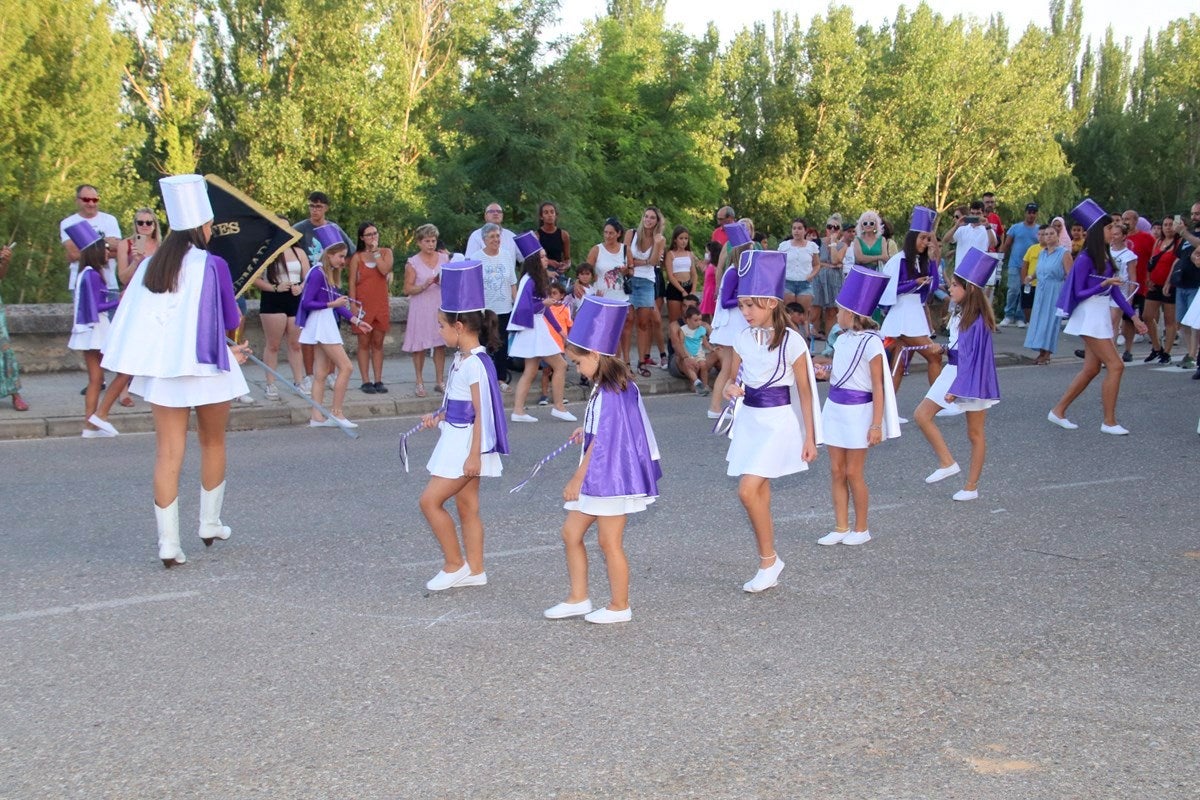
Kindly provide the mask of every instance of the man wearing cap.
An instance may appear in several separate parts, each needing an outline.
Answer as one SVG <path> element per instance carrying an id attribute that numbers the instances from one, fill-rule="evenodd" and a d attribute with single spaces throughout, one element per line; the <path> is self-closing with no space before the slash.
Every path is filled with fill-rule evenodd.
<path id="1" fill-rule="evenodd" d="M 487 204 L 484 211 L 484 224 L 490 223 L 500 226 L 501 244 L 500 243 L 501 252 L 510 256 L 515 269 L 516 265 L 519 261 L 517 247 L 515 243 L 515 234 L 503 226 L 504 212 L 502 206 L 494 201 Z M 482 251 L 484 246 L 483 237 L 483 225 L 470 234 L 464 254 L 469 258 L 476 259 Z"/>
<path id="2" fill-rule="evenodd" d="M 999 328 L 1014 324 L 1019 328 L 1025 328 L 1026 324 L 1021 307 L 1021 297 L 1023 285 L 1022 276 L 1025 255 L 1030 248 L 1038 245 L 1038 226 L 1037 219 L 1039 208 L 1037 202 L 1026 203 L 1024 220 L 1011 225 L 1006 232 L 1000 251 L 1002 257 L 1008 256 L 1007 290 L 1004 317 L 998 324 Z"/>
<path id="3" fill-rule="evenodd" d="M 117 273 L 116 253 L 121 237 L 120 227 L 115 217 L 99 210 L 99 194 L 97 189 L 89 184 L 82 184 L 76 188 L 75 197 L 77 212 L 63 219 L 60 223 L 60 239 L 70 260 L 68 289 L 74 291 L 78 270 L 79 251 L 67 232 L 68 228 L 82 221 L 89 224 L 105 238 L 108 261 L 108 268 L 105 273 L 107 287 L 114 290 L 119 288 Z"/>
<path id="4" fill-rule="evenodd" d="M 711 241 L 717 241 L 724 248 L 729 238 L 723 226 L 736 222 L 737 220 L 735 212 L 733 208 L 729 206 L 723 206 L 716 212 L 717 220 L 717 226 L 713 231 L 710 238 Z"/>

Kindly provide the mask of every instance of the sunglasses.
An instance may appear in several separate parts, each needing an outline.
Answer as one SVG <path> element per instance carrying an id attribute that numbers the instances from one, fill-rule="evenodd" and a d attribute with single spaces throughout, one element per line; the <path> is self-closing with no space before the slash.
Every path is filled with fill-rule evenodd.
<path id="1" fill-rule="evenodd" d="M 96 197 L 77 197 L 77 199 L 85 203 L 99 203 L 99 196 Z"/>
<path id="2" fill-rule="evenodd" d="M 826 230 L 840 230 L 840 226 L 832 224 L 828 224 L 825 226 Z"/>
<path id="3" fill-rule="evenodd" d="M 489 209 L 484 213 L 489 214 L 501 214 L 503 213 L 502 209 Z"/>
<path id="4" fill-rule="evenodd" d="M 136 220 L 135 223 L 138 226 L 153 227 L 155 223 L 153 220 Z"/>
<path id="5" fill-rule="evenodd" d="M 862 223 L 863 227 L 869 227 L 873 228 L 876 227 L 876 222 L 872 221 L 867 221 Z"/>

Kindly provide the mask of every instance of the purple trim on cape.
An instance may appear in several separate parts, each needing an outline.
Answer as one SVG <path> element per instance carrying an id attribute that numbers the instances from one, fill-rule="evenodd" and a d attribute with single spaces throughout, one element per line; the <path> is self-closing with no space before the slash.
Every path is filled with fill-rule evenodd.
<path id="1" fill-rule="evenodd" d="M 77 304 L 74 325 L 93 325 L 98 322 L 100 311 L 105 309 L 101 309 L 103 285 L 98 274 L 89 266 L 78 279 L 76 285 Z"/>
<path id="2" fill-rule="evenodd" d="M 935 291 L 939 284 L 939 278 L 937 270 L 931 268 L 928 274 L 923 274 L 912 280 L 902 279 L 898 280 L 896 291 L 898 296 L 915 292 L 919 294 L 922 304 L 927 303 L 931 293 Z M 907 265 L 906 258 L 902 257 L 899 266 L 899 275 L 907 275 Z M 918 288 L 918 281 L 919 277 L 929 277 L 929 282 Z"/>
<path id="3" fill-rule="evenodd" d="M 738 305 L 738 273 L 736 268 L 730 266 L 721 278 L 719 290 L 719 304 L 722 308 L 729 309 L 735 309 Z"/>
<path id="4" fill-rule="evenodd" d="M 525 283 L 514 304 L 509 320 L 510 326 L 528 329 L 533 328 L 536 314 L 535 306 L 540 304 L 540 299 L 534 294 L 535 288 L 534 281 L 529 278 Z"/>
<path id="5" fill-rule="evenodd" d="M 296 316 L 297 327 L 303 328 L 311 312 L 329 308 L 329 303 L 343 296 L 339 291 L 328 286 L 323 270 L 318 266 L 310 269 L 305 279 L 304 286 Z M 346 306 L 332 309 L 339 316 L 348 321 L 353 320 L 353 315 Z"/>
<path id="6" fill-rule="evenodd" d="M 828 400 L 843 405 L 860 405 L 870 403 L 874 400 L 872 391 L 855 390 L 836 386 L 831 386 L 828 393 Z"/>
<path id="7" fill-rule="evenodd" d="M 543 315 L 550 327 L 561 336 L 565 336 L 565 334 L 560 323 L 557 318 L 553 313 L 547 313 L 549 312 L 544 310 Z"/>
<path id="8" fill-rule="evenodd" d="M 485 352 L 478 352 L 473 354 L 480 360 L 488 377 L 494 432 L 496 441 L 494 448 L 485 452 L 495 452 L 506 455 L 510 453 L 507 437 L 506 415 L 493 361 Z"/>
<path id="9" fill-rule="evenodd" d="M 594 497 L 644 496 L 658 497 L 657 481 L 662 475 L 660 462 L 652 457 L 647 432 L 643 423 L 642 403 L 636 385 L 631 381 L 623 392 L 605 388 L 597 389 L 602 398 L 596 434 L 585 434 L 584 449 L 591 448 L 590 460 L 581 488 L 581 493 Z"/>
<path id="10" fill-rule="evenodd" d="M 240 316 L 233 293 L 232 281 L 226 261 L 217 256 L 208 253 L 205 261 L 199 308 L 196 344 L 197 363 L 215 365 L 224 372 L 229 370 L 229 352 L 226 342 L 226 332 L 236 329 L 240 323 Z"/>
<path id="11" fill-rule="evenodd" d="M 949 389 L 948 393 L 956 397 L 989 400 L 1000 400 L 1000 394 L 994 358 L 992 334 L 981 317 L 976 319 L 966 331 L 960 331 L 955 347 L 950 352 L 958 351 L 958 368 L 956 377 Z"/>
<path id="12" fill-rule="evenodd" d="M 744 405 L 753 408 L 769 408 L 790 405 L 790 386 L 769 386 L 757 388 L 745 385 Z"/>

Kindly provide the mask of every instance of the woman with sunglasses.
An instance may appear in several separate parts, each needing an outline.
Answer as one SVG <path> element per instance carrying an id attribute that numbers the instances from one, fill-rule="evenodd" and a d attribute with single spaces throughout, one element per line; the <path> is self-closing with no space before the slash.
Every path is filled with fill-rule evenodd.
<path id="1" fill-rule="evenodd" d="M 825 227 L 825 236 L 819 242 L 818 262 L 819 268 L 812 280 L 812 309 L 811 320 L 817 332 L 814 338 L 825 339 L 834 325 L 837 312 L 836 299 L 842 288 L 844 277 L 843 267 L 841 258 L 835 258 L 834 253 L 839 247 L 842 228 L 842 217 L 836 213 L 828 217 Z"/>
<path id="2" fill-rule="evenodd" d="M 856 236 L 853 244 L 854 260 L 855 264 L 878 272 L 893 254 L 881 232 L 882 228 L 882 221 L 878 213 L 872 210 L 867 210 L 860 216 L 856 229 Z"/>

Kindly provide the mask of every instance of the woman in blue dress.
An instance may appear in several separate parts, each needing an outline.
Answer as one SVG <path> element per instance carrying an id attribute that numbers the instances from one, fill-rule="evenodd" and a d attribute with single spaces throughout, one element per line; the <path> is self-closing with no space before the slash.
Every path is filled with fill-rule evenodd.
<path id="1" fill-rule="evenodd" d="M 1023 347 L 1040 351 L 1034 363 L 1045 365 L 1056 351 L 1061 327 L 1057 304 L 1067 272 L 1071 269 L 1073 258 L 1069 249 L 1060 244 L 1059 237 L 1054 228 L 1044 224 L 1039 230 L 1038 237 L 1040 246 L 1034 275 L 1026 274 L 1024 280 L 1028 284 L 1036 280 L 1037 290 L 1035 294 L 1028 328 Z"/>

